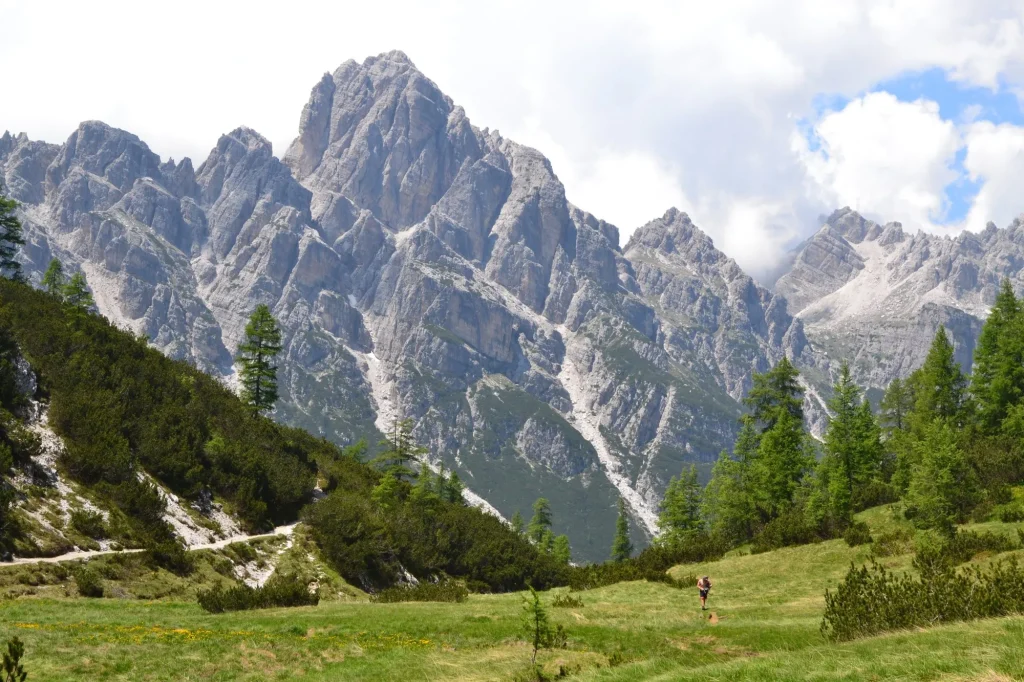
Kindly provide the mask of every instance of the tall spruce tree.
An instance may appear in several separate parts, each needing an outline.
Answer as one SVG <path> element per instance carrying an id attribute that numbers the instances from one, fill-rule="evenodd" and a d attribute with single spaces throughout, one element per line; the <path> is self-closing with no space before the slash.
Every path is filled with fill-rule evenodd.
<path id="1" fill-rule="evenodd" d="M 878 428 L 867 402 L 863 401 L 859 387 L 853 382 L 848 364 L 844 362 L 841 367 L 839 377 L 833 388 L 833 396 L 829 403 L 832 414 L 824 439 L 823 475 L 827 480 L 829 506 L 833 518 L 841 524 L 848 523 L 859 506 L 860 494 L 865 485 L 879 474 L 882 457 L 882 447 Z"/>
<path id="2" fill-rule="evenodd" d="M 530 539 L 535 543 L 539 545 L 543 542 L 545 533 L 550 533 L 552 525 L 552 515 L 549 501 L 545 498 L 538 498 L 533 505 L 533 515 L 528 525 L 527 534 Z"/>
<path id="3" fill-rule="evenodd" d="M 0 184 L 0 276 L 19 281 L 23 280 L 22 268 L 16 257 L 18 250 L 25 243 L 20 220 L 16 217 L 17 202 L 3 193 L 3 188 Z"/>
<path id="4" fill-rule="evenodd" d="M 559 564 L 568 564 L 571 559 L 571 548 L 568 536 L 564 535 L 555 536 L 553 543 L 552 556 Z"/>
<path id="5" fill-rule="evenodd" d="M 379 444 L 383 450 L 371 461 L 389 477 L 395 480 L 412 479 L 416 476 L 412 467 L 417 460 L 428 452 L 427 448 L 417 445 L 412 434 L 413 421 L 411 419 L 401 420 L 396 419 L 387 437 L 381 440 Z M 437 480 L 437 487 L 442 489 L 433 491 L 443 498 L 445 494 L 445 479 L 442 471 Z"/>
<path id="6" fill-rule="evenodd" d="M 277 383 L 277 369 L 274 359 L 282 350 L 280 329 L 268 306 L 260 303 L 253 312 L 245 329 L 245 338 L 239 346 L 236 361 L 240 366 L 243 399 L 249 404 L 255 414 L 272 410 L 278 398 Z"/>
<path id="7" fill-rule="evenodd" d="M 63 298 L 65 303 L 73 311 L 77 313 L 92 312 L 95 308 L 95 303 L 92 295 L 89 290 L 87 281 L 85 275 L 80 272 L 76 272 L 67 282 L 63 289 Z"/>
<path id="8" fill-rule="evenodd" d="M 761 427 L 762 434 L 771 429 L 779 419 L 782 412 L 786 412 L 798 423 L 803 424 L 803 390 L 798 381 L 799 373 L 786 356 L 784 356 L 772 369 L 765 373 L 754 373 L 753 378 L 753 386 L 743 401 L 746 406 L 750 408 L 752 417 Z"/>
<path id="9" fill-rule="evenodd" d="M 763 433 L 759 444 L 757 457 L 751 468 L 752 490 L 756 505 L 764 521 L 774 518 L 790 507 L 801 480 L 809 469 L 814 459 L 803 424 L 788 410 L 779 410 L 773 425 Z"/>
<path id="10" fill-rule="evenodd" d="M 936 419 L 942 419 L 957 427 L 963 426 L 969 415 L 970 405 L 967 390 L 967 380 L 954 356 L 954 349 L 948 338 L 944 328 L 940 327 L 937 331 L 923 365 L 911 375 L 914 388 L 915 400 L 914 409 L 910 416 L 911 427 L 918 435 Z"/>
<path id="11" fill-rule="evenodd" d="M 955 533 L 955 524 L 966 520 L 969 510 L 981 499 L 977 476 L 965 454 L 959 447 L 952 426 L 947 422 L 937 419 L 923 429 L 923 438 L 915 443 L 918 453 L 905 499 L 907 514 L 915 524 L 923 528 L 933 528 L 949 535 Z"/>
<path id="12" fill-rule="evenodd" d="M 668 484 L 661 506 L 658 522 L 659 529 L 661 534 L 659 540 L 665 542 L 674 542 L 693 537 L 704 530 L 704 524 L 701 515 L 702 491 L 697 478 L 696 465 L 691 465 L 688 469 L 684 468 L 679 477 L 673 477 Z"/>
<path id="13" fill-rule="evenodd" d="M 525 530 L 523 517 L 519 510 L 516 510 L 511 519 L 510 524 L 513 531 L 520 535 L 524 534 Z"/>
<path id="14" fill-rule="evenodd" d="M 633 547 L 629 537 L 629 533 L 628 518 L 624 502 L 620 497 L 618 503 L 618 515 L 616 523 L 616 529 L 611 552 L 611 559 L 616 562 L 621 562 L 630 558 L 633 551 Z"/>
<path id="15" fill-rule="evenodd" d="M 702 516 L 708 524 L 712 533 L 724 538 L 732 544 L 740 544 L 752 538 L 756 516 L 753 500 L 746 486 L 747 478 L 744 474 L 743 464 L 723 450 L 713 468 L 710 480 L 703 493 Z"/>
<path id="16" fill-rule="evenodd" d="M 881 425 L 887 437 L 891 437 L 895 432 L 904 430 L 909 427 L 908 416 L 914 408 L 914 397 L 912 387 L 912 382 L 906 382 L 897 377 L 888 386 L 880 403 L 880 419 Z"/>
<path id="17" fill-rule="evenodd" d="M 64 294 L 64 289 L 67 283 L 67 278 L 64 272 L 63 265 L 59 259 L 54 258 L 50 262 L 41 282 L 43 289 L 48 293 L 62 299 Z"/>
<path id="18" fill-rule="evenodd" d="M 1009 407 L 1018 403 L 1024 398 L 1024 328 L 1021 303 L 1017 298 L 1008 279 L 1004 279 L 992 310 L 981 331 L 974 354 L 974 370 L 971 380 L 971 392 L 976 401 L 979 421 L 983 429 L 990 433 L 996 432 L 1007 415 Z"/>

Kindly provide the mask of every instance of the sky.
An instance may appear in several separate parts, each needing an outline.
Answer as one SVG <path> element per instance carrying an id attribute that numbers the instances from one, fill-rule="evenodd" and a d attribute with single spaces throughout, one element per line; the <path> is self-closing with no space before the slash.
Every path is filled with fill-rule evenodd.
<path id="1" fill-rule="evenodd" d="M 314 83 L 343 62 L 399 48 L 467 113 L 472 123 L 543 151 L 550 158 L 571 202 L 619 226 L 623 245 L 633 230 L 674 206 L 686 212 L 722 249 L 753 274 L 768 272 L 789 249 L 820 227 L 820 216 L 847 205 L 878 221 L 900 220 L 906 229 L 946 234 L 1006 225 L 1024 210 L 1024 0 L 846 0 L 584 1 L 363 2 L 178 0 L 171 2 L 2 0 L 0 127 L 52 142 L 63 142 L 81 120 L 98 119 L 135 133 L 163 158 L 189 156 L 199 165 L 222 134 L 244 124 L 264 134 L 280 156 L 297 132 L 299 115 Z"/>

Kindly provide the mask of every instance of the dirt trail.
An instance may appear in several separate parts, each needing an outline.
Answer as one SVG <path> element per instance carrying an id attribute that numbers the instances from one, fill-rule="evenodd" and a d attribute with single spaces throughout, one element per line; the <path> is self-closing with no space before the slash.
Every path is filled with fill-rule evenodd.
<path id="1" fill-rule="evenodd" d="M 16 558 L 11 561 L 0 561 L 0 567 L 6 566 L 42 563 L 57 563 L 68 561 L 87 559 L 97 556 L 120 553 L 137 553 L 145 550 L 139 549 L 128 549 L 116 550 L 110 549 L 108 550 L 87 550 L 75 551 L 52 557 L 30 557 Z M 194 545 L 187 547 L 188 551 L 207 549 L 221 549 L 232 543 L 247 541 L 278 536 L 288 536 L 292 534 L 297 524 L 292 524 L 278 527 L 269 533 L 250 535 L 238 535 L 214 542 Z"/>

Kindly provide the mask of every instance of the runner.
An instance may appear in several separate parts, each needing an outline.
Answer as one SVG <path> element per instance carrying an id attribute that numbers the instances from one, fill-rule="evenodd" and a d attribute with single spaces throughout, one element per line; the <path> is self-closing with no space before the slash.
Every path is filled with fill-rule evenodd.
<path id="1" fill-rule="evenodd" d="M 706 601 L 710 590 L 712 586 L 711 582 L 708 576 L 705 576 L 697 581 L 697 586 L 699 590 L 702 611 L 706 610 Z"/>

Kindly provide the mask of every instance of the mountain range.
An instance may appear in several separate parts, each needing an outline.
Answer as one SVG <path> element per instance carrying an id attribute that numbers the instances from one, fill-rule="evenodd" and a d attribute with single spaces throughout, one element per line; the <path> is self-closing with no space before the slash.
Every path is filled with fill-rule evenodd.
<path id="1" fill-rule="evenodd" d="M 84 122 L 60 146 L 6 133 L 0 140 L 0 180 L 20 206 L 27 242 L 21 254 L 27 272 L 36 283 L 52 258 L 85 273 L 101 313 L 168 354 L 234 382 L 233 356 L 250 312 L 259 302 L 269 305 L 284 329 L 277 418 L 345 445 L 362 438 L 374 443 L 396 418 L 410 418 L 432 464 L 459 471 L 471 500 L 507 518 L 542 496 L 551 500 L 556 531 L 569 533 L 577 559 L 604 559 L 611 544 L 618 498 L 626 500 L 639 544 L 656 532 L 657 505 L 669 478 L 693 462 L 705 471 L 719 452 L 732 444 L 751 376 L 788 355 L 801 370 L 812 429 L 823 430 L 830 382 L 843 358 L 872 396 L 919 365 L 938 326 L 950 330 L 960 362 L 968 368 L 977 336 L 1003 276 L 1024 291 L 1024 224 L 949 237 L 906 232 L 899 223 L 876 224 L 845 207 L 826 217 L 770 288 L 756 282 L 675 207 L 637 229 L 623 246 L 616 227 L 571 204 L 549 161 L 539 152 L 472 125 L 464 112 L 399 51 L 345 63 L 315 84 L 300 117 L 298 136 L 280 159 L 263 136 L 244 126 L 222 136 L 198 169 L 189 159 L 162 161 L 139 137 L 97 121 Z"/>

